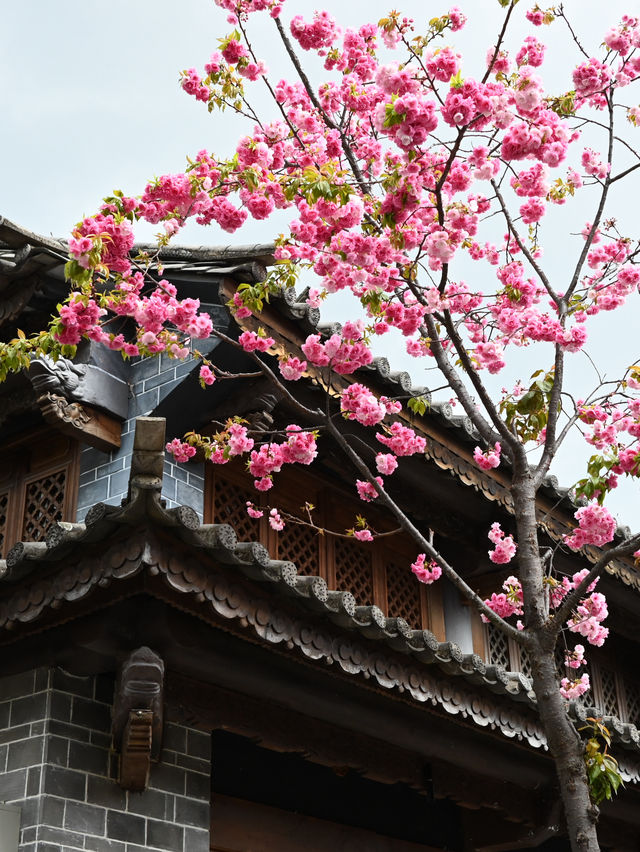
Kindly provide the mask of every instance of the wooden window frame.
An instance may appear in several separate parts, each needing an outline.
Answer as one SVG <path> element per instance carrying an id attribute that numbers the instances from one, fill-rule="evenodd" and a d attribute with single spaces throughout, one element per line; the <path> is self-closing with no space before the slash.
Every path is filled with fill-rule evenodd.
<path id="1" fill-rule="evenodd" d="M 232 462 L 223 466 L 207 465 L 205 473 L 204 523 L 227 522 L 225 518 L 216 519 L 214 512 L 220 480 L 243 490 L 258 509 L 272 504 L 292 513 L 308 501 L 314 503 L 314 520 L 320 527 L 338 529 L 345 526 L 345 519 L 350 519 L 363 512 L 363 506 L 340 486 L 315 473 L 299 468 L 287 469 L 274 477 L 274 491 L 258 492 L 252 487 L 252 478 L 239 464 Z M 402 533 L 389 539 L 379 539 L 377 544 L 358 543 L 354 539 L 352 546 L 365 550 L 370 547 L 373 599 L 367 603 L 378 606 L 387 616 L 391 608 L 388 599 L 389 589 L 386 564 L 399 558 L 407 562 L 407 570 L 417 554 L 417 546 Z M 428 587 L 419 583 L 420 623 L 410 625 L 415 629 L 431 630 L 441 642 L 445 640 L 445 631 L 442 592 L 437 584 Z M 329 534 L 319 537 L 317 575 L 325 579 L 330 589 L 338 588 L 336 573 L 335 538 Z M 294 559 L 291 553 L 281 552 L 280 534 L 270 528 L 267 511 L 257 523 L 258 540 L 266 547 L 273 558 Z M 384 514 L 374 505 L 366 507 L 366 516 L 377 530 L 389 528 Z"/>
<path id="2" fill-rule="evenodd" d="M 593 703 L 598 711 L 606 715 L 613 715 L 619 717 L 623 722 L 628 720 L 628 711 L 624 688 L 624 681 L 619 671 L 611 666 L 608 660 L 600 658 L 596 661 L 590 661 L 591 677 L 590 676 L 593 699 Z M 602 681 L 602 672 L 605 668 L 613 677 L 613 682 L 617 707 L 617 712 L 612 714 L 607 712 L 605 706 L 604 691 Z"/>
<path id="3" fill-rule="evenodd" d="M 76 514 L 79 479 L 80 446 L 78 442 L 49 429 L 39 429 L 22 438 L 5 443 L 0 452 L 0 478 L 0 494 L 7 494 L 8 498 L 3 535 L 4 540 L 0 556 L 4 556 L 16 542 L 26 540 L 24 529 L 27 491 L 30 484 L 62 472 L 65 474 L 64 494 L 60 512 L 62 521 L 74 521 Z"/>

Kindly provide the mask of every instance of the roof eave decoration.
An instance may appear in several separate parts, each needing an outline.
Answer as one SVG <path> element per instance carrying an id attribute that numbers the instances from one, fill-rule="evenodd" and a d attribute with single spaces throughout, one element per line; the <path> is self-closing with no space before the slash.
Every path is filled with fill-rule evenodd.
<path id="1" fill-rule="evenodd" d="M 474 654 L 464 654 L 455 643 L 439 642 L 431 632 L 413 629 L 402 618 L 389 618 L 376 606 L 358 606 L 351 592 L 330 590 L 322 577 L 300 575 L 292 562 L 271 559 L 267 550 L 258 542 L 238 542 L 234 530 L 228 525 L 200 524 L 196 511 L 187 506 L 167 510 L 161 495 L 164 457 L 165 425 L 163 418 L 143 417 L 137 419 L 128 497 L 120 507 L 97 504 L 88 513 L 85 524 L 55 523 L 45 542 L 17 543 L 0 566 L 0 632 L 35 622 L 51 609 L 86 598 L 94 589 L 141 575 L 150 590 L 158 585 L 184 596 L 186 608 L 215 624 L 222 618 L 242 636 L 247 629 L 284 653 L 302 654 L 306 659 L 334 663 L 344 674 L 360 676 L 373 686 L 396 691 L 417 702 L 430 705 L 539 748 L 546 748 L 546 741 L 536 715 L 530 681 L 524 675 L 486 664 Z M 630 752 L 623 766 L 628 779 L 640 780 L 640 735 L 634 726 L 615 720 L 610 723 L 615 740 Z M 174 552 L 156 532 L 171 530 L 187 547 Z M 125 539 L 114 534 L 124 526 L 132 530 Z M 98 553 L 91 545 L 107 543 Z M 580 723 L 583 713 L 576 709 L 576 721 Z M 235 566 L 231 574 L 224 566 Z"/>
<path id="2" fill-rule="evenodd" d="M 371 364 L 355 372 L 356 380 L 363 375 L 391 397 L 403 394 L 426 399 L 429 409 L 424 417 L 407 414 L 400 415 L 427 440 L 425 455 L 441 469 L 449 472 L 465 485 L 473 488 L 490 501 L 494 501 L 510 514 L 514 513 L 513 501 L 509 487 L 509 474 L 502 471 L 483 472 L 473 460 L 472 449 L 479 439 L 477 431 L 467 415 L 456 415 L 450 402 L 433 400 L 428 388 L 413 385 L 410 374 L 403 371 L 392 371 L 386 357 L 376 357 Z M 259 319 L 253 316 L 237 321 L 241 328 L 256 331 L 261 324 L 266 324 L 275 343 L 269 353 L 280 356 L 300 346 L 306 332 L 318 333 L 325 338 L 341 329 L 340 323 L 321 325 L 319 310 L 311 308 L 289 287 L 271 296 L 271 302 L 278 307 L 266 307 Z M 569 489 L 560 487 L 556 477 L 548 474 L 539 493 L 537 512 L 539 527 L 557 544 L 576 527 L 569 519 L 579 506 L 570 499 Z M 612 560 L 606 567 L 606 572 L 640 592 L 640 573 L 629 558 Z M 594 546 L 585 546 L 579 553 L 594 564 L 602 554 L 602 550 Z M 305 374 L 312 382 L 325 386 L 321 369 L 309 367 Z M 226 299 L 232 298 L 233 290 L 228 282 L 223 282 L 220 288 L 222 296 Z M 626 528 L 618 528 L 614 544 L 630 532 Z M 455 437 L 454 442 L 448 441 L 444 430 L 450 430 Z M 347 380 L 334 376 L 333 380 L 340 380 L 347 384 Z"/>

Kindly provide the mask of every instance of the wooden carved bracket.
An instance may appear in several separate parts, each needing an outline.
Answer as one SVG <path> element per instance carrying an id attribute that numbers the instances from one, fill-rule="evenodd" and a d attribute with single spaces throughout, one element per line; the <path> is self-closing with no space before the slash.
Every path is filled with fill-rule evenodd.
<path id="1" fill-rule="evenodd" d="M 45 420 L 63 434 L 67 435 L 105 452 L 120 448 L 121 443 L 121 424 L 119 420 L 84 404 L 69 401 L 65 397 L 48 392 L 40 396 L 37 401 Z"/>
<path id="2" fill-rule="evenodd" d="M 148 786 L 151 760 L 158 760 L 161 746 L 163 718 L 163 697 L 164 664 L 161 658 L 147 647 L 141 647 L 132 653 L 123 664 L 116 690 L 113 714 L 113 733 L 115 749 L 121 752 L 120 763 L 119 784 L 124 789 L 143 792 Z"/>

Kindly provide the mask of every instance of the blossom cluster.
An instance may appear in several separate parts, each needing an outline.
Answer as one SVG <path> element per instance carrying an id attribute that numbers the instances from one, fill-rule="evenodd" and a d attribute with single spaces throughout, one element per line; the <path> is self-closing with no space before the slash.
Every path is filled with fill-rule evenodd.
<path id="1" fill-rule="evenodd" d="M 346 322 L 340 333 L 334 333 L 323 343 L 319 334 L 309 335 L 301 348 L 308 360 L 315 365 L 320 367 L 329 366 L 338 374 L 351 374 L 358 369 L 371 363 L 373 356 L 364 339 L 364 324 L 359 320 L 355 322 Z"/>
<path id="2" fill-rule="evenodd" d="M 587 692 L 590 688 L 590 679 L 588 673 L 584 673 L 578 678 L 569 680 L 565 677 L 561 679 L 560 686 L 560 694 L 567 700 L 577 699 Z"/>
<path id="3" fill-rule="evenodd" d="M 288 436 L 287 440 L 281 443 L 271 442 L 263 444 L 256 450 L 251 450 L 248 468 L 254 478 L 254 485 L 257 490 L 264 491 L 268 490 L 273 486 L 272 474 L 281 471 L 283 465 L 297 463 L 307 465 L 311 464 L 317 455 L 316 436 L 313 431 L 303 431 L 299 426 L 292 424 L 287 427 L 286 431 Z"/>
<path id="4" fill-rule="evenodd" d="M 523 595 L 521 585 L 518 579 L 513 576 L 509 576 L 502 584 L 503 592 L 499 593 L 493 593 L 490 598 L 485 600 L 484 603 L 499 616 L 504 619 L 508 618 L 514 614 L 519 615 L 523 615 Z M 483 621 L 487 622 L 486 616 L 482 616 Z"/>
<path id="5" fill-rule="evenodd" d="M 431 584 L 440 578 L 442 574 L 442 570 L 439 564 L 431 559 L 425 568 L 426 555 L 421 552 L 411 566 L 412 572 L 421 583 L 427 584 Z"/>
<path id="6" fill-rule="evenodd" d="M 483 452 L 480 447 L 475 447 L 473 456 L 476 463 L 482 470 L 488 470 L 499 467 L 500 462 L 501 450 L 501 446 L 500 442 L 496 442 L 493 449 Z"/>
<path id="7" fill-rule="evenodd" d="M 564 542 L 573 550 L 577 551 L 582 547 L 589 544 L 601 546 L 609 542 L 613 539 L 617 525 L 615 520 L 608 510 L 603 506 L 599 505 L 596 501 L 592 501 L 589 505 L 582 507 L 576 511 L 575 516 L 579 524 L 570 535 L 564 535 Z"/>
<path id="8" fill-rule="evenodd" d="M 517 548 L 515 541 L 511 535 L 506 535 L 502 529 L 500 523 L 494 521 L 487 536 L 494 545 L 494 549 L 489 552 L 489 557 L 492 562 L 496 564 L 506 564 L 510 562 L 515 555 Z"/>

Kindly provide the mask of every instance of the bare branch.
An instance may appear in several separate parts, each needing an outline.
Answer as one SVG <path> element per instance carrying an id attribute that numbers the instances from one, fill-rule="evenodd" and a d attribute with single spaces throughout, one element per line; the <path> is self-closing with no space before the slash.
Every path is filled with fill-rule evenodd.
<path id="1" fill-rule="evenodd" d="M 496 182 L 492 178 L 491 183 L 498 200 L 509 230 L 523 254 L 534 270 L 550 296 L 557 305 L 560 301 L 543 269 L 533 256 L 528 247 L 521 237 L 515 226 L 505 201 Z"/>
<path id="2" fill-rule="evenodd" d="M 609 96 L 607 100 L 609 112 L 607 163 L 609 166 L 609 172 L 603 183 L 602 190 L 597 210 L 593 220 L 590 232 L 587 237 L 577 263 L 569 286 L 564 296 L 565 303 L 567 303 L 572 295 L 578 283 L 581 272 L 594 239 L 599 224 L 603 215 L 611 181 L 610 172 L 613 156 L 613 152 L 614 136 L 613 132 L 614 122 L 614 116 L 613 107 Z"/>
<path id="3" fill-rule="evenodd" d="M 634 171 L 640 167 L 640 163 L 638 163 L 628 168 L 614 177 L 610 179 L 609 183 L 610 185 L 623 178 L 627 176 Z"/>
<path id="4" fill-rule="evenodd" d="M 556 343 L 555 350 L 554 381 L 549 400 L 545 442 L 542 456 L 535 470 L 533 481 L 536 492 L 542 483 L 548 471 L 557 451 L 556 435 L 564 378 L 564 352 L 561 346 Z"/>

